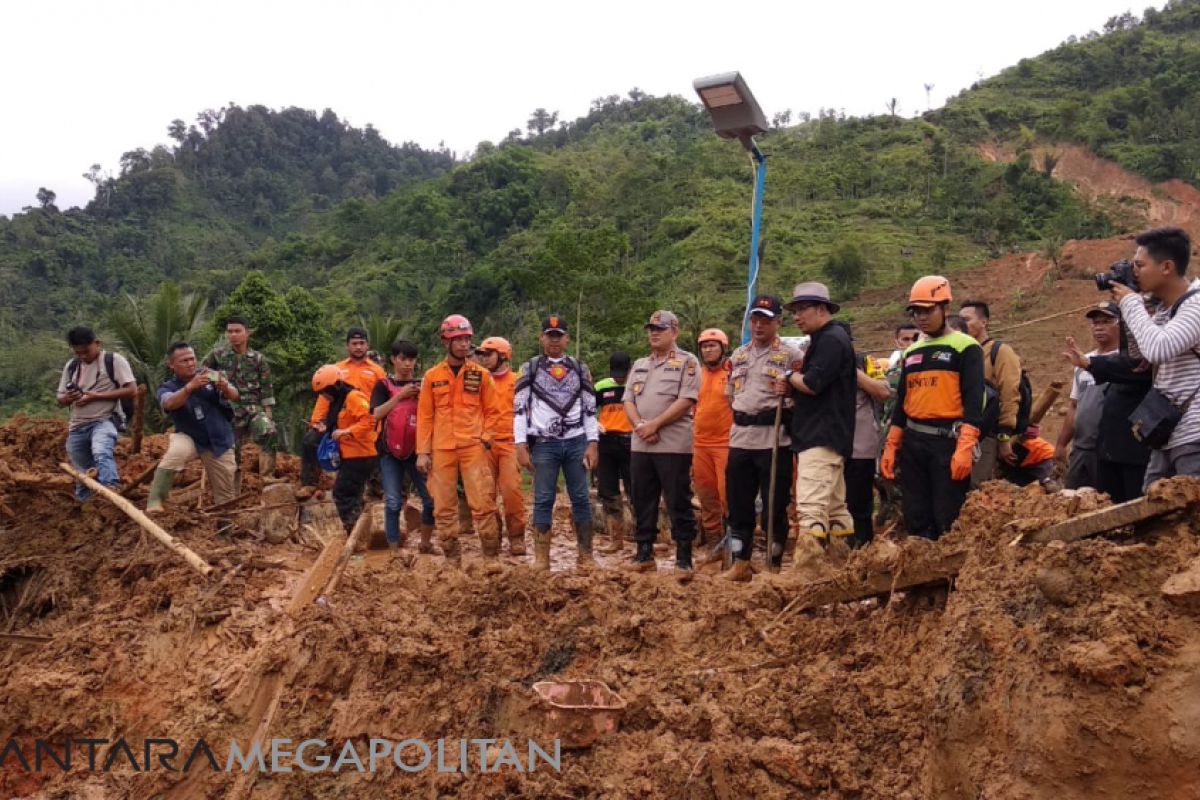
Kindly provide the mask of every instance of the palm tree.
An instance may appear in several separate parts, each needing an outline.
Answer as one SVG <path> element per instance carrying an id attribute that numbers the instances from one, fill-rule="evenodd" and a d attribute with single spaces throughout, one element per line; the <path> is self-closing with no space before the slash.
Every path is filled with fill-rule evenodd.
<path id="1" fill-rule="evenodd" d="M 360 326 L 367 330 L 371 349 L 381 356 L 386 369 L 387 367 L 392 343 L 406 333 L 403 321 L 395 320 L 392 316 L 384 317 L 376 312 L 367 317 L 359 319 Z"/>
<path id="2" fill-rule="evenodd" d="M 127 308 L 111 311 L 107 323 L 128 359 L 138 382 L 146 385 L 151 394 L 166 375 L 164 359 L 169 345 L 177 341 L 187 341 L 197 347 L 198 354 L 203 352 L 196 341 L 203 325 L 208 298 L 193 294 L 182 294 L 176 284 L 169 282 L 163 284 L 157 294 L 140 302 L 131 296 L 125 295 Z M 147 418 L 153 428 L 159 427 L 161 416 L 156 403 L 147 403 Z"/>

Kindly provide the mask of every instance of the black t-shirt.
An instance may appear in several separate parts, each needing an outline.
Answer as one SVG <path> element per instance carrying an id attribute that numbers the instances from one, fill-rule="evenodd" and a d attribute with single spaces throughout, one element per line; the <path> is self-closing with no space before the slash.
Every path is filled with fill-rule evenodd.
<path id="1" fill-rule="evenodd" d="M 795 403 L 791 425 L 792 449 L 797 452 L 816 447 L 827 447 L 849 459 L 852 453 L 855 416 L 857 380 L 854 352 L 849 333 L 842 323 L 833 322 L 811 335 L 801 372 L 806 386 L 817 394 L 791 393 Z"/>

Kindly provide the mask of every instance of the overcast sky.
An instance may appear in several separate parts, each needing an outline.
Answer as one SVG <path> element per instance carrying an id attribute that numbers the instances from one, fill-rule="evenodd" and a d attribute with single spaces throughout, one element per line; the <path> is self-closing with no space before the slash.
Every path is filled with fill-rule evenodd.
<path id="1" fill-rule="evenodd" d="M 848 114 L 883 114 L 886 99 L 896 97 L 905 116 L 926 109 L 926 82 L 935 107 L 974 81 L 1090 30 L 1130 7 L 1128 0 L 1011 0 L 1000 4 L 939 0 L 832 2 L 655 2 L 651 0 L 468 2 L 209 0 L 193 3 L 117 0 L 5 3 L 0 33 L 0 61 L 6 114 L 0 124 L 0 215 L 34 204 L 39 185 L 57 191 L 60 207 L 83 204 L 91 197 L 91 186 L 80 176 L 93 162 L 115 171 L 122 152 L 166 142 L 166 126 L 176 117 L 192 123 L 200 110 L 227 104 L 330 108 L 357 127 L 371 122 L 388 140 L 469 152 L 482 140 L 500 140 L 540 105 L 570 120 L 587 112 L 591 99 L 636 88 L 652 94 L 691 94 L 692 78 L 736 69 L 742 72 L 768 116 L 784 109 L 844 108 Z"/>

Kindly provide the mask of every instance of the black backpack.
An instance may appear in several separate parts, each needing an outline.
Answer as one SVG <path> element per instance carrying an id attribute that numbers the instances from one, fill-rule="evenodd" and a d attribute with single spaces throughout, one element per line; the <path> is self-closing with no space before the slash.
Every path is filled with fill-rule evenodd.
<path id="1" fill-rule="evenodd" d="M 126 430 L 128 423 L 133 418 L 134 408 L 133 398 L 120 398 L 119 403 L 120 414 L 115 422 L 117 429 L 122 432 Z M 118 388 L 121 388 L 115 377 L 114 358 L 114 353 L 110 351 L 104 351 L 104 365 L 107 375 L 112 383 Z M 79 366 L 79 359 L 72 359 L 68 365 L 68 373 L 73 381 Z"/>
<path id="2" fill-rule="evenodd" d="M 1026 371 L 1022 366 L 1019 382 L 1019 402 L 1014 435 L 1021 436 L 1029 426 L 1033 402 L 1032 386 Z M 981 431 L 985 437 L 996 434 L 1000 413 L 1000 398 L 998 388 L 990 381 L 985 381 L 985 404 Z M 989 355 L 992 369 L 995 369 L 998 352 L 1003 342 L 994 339 Z"/>

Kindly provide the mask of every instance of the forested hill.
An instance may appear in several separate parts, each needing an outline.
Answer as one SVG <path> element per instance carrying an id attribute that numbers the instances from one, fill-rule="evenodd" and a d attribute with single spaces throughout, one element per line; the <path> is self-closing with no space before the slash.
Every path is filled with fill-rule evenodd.
<path id="1" fill-rule="evenodd" d="M 47 403 L 65 352 L 61 334 L 71 323 L 94 322 L 111 338 L 140 336 L 149 363 L 162 339 L 180 333 L 211 342 L 217 318 L 235 308 L 260 317 L 258 339 L 293 381 L 336 350 L 336 331 L 363 318 L 384 338 L 401 331 L 431 345 L 435 323 L 450 310 L 466 313 L 482 334 L 507 334 L 523 357 L 534 349 L 537 316 L 551 308 L 581 323 L 582 355 L 598 362 L 612 346 L 641 347 L 640 323 L 657 306 L 674 308 L 691 336 L 710 324 L 735 330 L 742 310 L 752 172 L 740 147 L 714 136 L 706 116 L 691 100 L 633 92 L 596 100 L 585 117 L 564 122 L 542 108 L 499 143 L 481 143 L 468 162 L 455 163 L 451 154 L 389 145 L 372 129 L 354 130 L 328 112 L 231 107 L 201 114 L 193 126 L 171 122 L 172 147 L 126 153 L 117 176 L 94 175 L 97 195 L 85 210 L 59 211 L 45 192 L 39 206 L 0 223 L 0 412 Z M 916 120 L 887 115 L 856 119 L 828 109 L 796 117 L 783 112 L 760 142 L 770 161 L 766 203 L 764 287 L 784 291 L 799 278 L 824 276 L 845 299 L 866 285 L 898 285 L 925 271 L 972 265 L 1007 246 L 1052 247 L 1066 239 L 1108 235 L 1131 222 L 1089 205 L 1031 155 L 1037 143 L 1056 140 L 1083 141 L 1154 178 L 1177 177 L 1194 182 L 1196 135 L 1181 139 L 1200 103 L 1196 48 L 1200 0 L 1187 0 L 1148 17 L 1110 20 L 1110 31 L 1029 59 Z M 1021 157 L 1008 166 L 981 160 L 978 145 L 998 138 L 1016 147 Z M 170 313 L 150 295 L 169 280 L 195 301 Z M 1153 131 L 1134 110 L 1158 110 L 1160 102 L 1174 121 Z"/>

